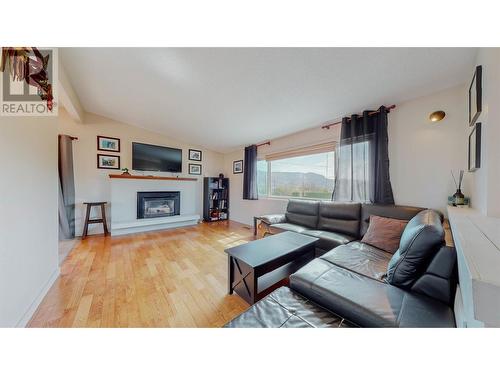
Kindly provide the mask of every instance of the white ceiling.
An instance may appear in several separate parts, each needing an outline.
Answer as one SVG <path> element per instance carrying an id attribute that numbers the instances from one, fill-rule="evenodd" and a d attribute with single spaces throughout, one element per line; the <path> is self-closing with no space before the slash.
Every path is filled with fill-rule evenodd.
<path id="1" fill-rule="evenodd" d="M 418 97 L 466 82 L 471 77 L 476 51 L 472 48 L 145 48 L 62 48 L 61 55 L 63 64 L 85 110 L 126 123 L 142 127 L 187 142 L 226 152 L 241 146 L 274 138 L 316 126 L 344 115 L 385 104 L 392 104 Z"/>

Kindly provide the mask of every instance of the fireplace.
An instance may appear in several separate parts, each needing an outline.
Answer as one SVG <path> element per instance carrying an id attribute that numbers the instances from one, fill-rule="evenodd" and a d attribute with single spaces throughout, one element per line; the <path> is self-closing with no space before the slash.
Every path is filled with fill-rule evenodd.
<path id="1" fill-rule="evenodd" d="M 164 217 L 178 215 L 180 215 L 180 192 L 174 192 L 167 191 L 163 192 L 137 192 L 137 218 L 140 219 Z"/>

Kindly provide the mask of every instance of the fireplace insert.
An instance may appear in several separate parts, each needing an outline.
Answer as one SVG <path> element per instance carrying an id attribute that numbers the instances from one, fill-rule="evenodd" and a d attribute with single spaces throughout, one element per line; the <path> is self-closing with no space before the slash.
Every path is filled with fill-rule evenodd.
<path id="1" fill-rule="evenodd" d="M 169 191 L 161 192 L 137 192 L 137 218 L 139 219 L 163 217 L 178 215 L 180 215 L 180 192 L 173 192 Z"/>

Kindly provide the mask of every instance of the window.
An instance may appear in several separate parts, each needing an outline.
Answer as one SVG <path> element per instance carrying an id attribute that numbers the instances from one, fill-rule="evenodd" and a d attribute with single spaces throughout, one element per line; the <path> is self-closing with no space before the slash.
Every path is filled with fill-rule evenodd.
<path id="1" fill-rule="evenodd" d="M 331 199 L 334 183 L 334 179 L 335 151 L 329 151 L 307 155 L 297 156 L 268 161 L 264 160 L 260 160 L 257 165 L 258 192 L 260 196 L 289 197 L 319 199 Z"/>

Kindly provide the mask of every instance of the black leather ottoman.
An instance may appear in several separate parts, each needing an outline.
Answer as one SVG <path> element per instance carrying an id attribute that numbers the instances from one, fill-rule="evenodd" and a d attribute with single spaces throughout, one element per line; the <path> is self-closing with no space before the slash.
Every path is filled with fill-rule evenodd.
<path id="1" fill-rule="evenodd" d="M 226 328 L 336 328 L 353 327 L 353 326 L 331 312 L 315 304 L 299 294 L 286 287 L 281 287 L 270 294 L 252 306 L 246 311 L 235 318 L 224 326 Z"/>

